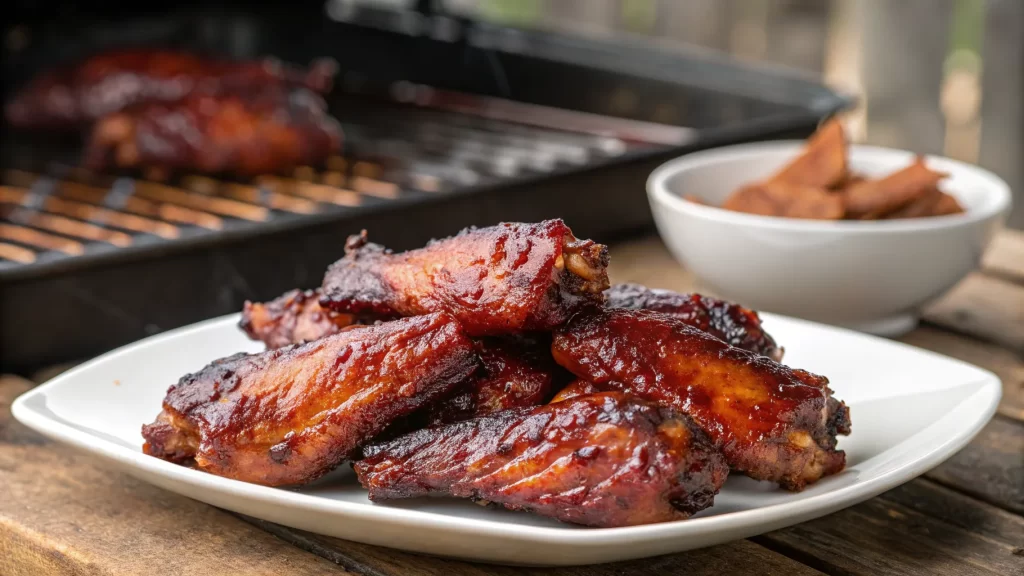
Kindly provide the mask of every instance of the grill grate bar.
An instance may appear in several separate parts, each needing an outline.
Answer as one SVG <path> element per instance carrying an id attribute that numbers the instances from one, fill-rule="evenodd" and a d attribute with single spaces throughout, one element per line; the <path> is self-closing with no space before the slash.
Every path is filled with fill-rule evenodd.
<path id="1" fill-rule="evenodd" d="M 254 186 L 230 182 L 222 182 L 208 177 L 196 175 L 189 175 L 182 178 L 182 185 L 186 188 L 195 192 L 210 196 L 223 196 L 240 201 L 260 205 L 266 205 L 273 209 L 300 214 L 311 214 L 318 211 L 317 203 L 306 199 L 293 197 L 268 190 L 262 190 Z"/>
<path id="2" fill-rule="evenodd" d="M 217 214 L 252 221 L 266 221 L 270 216 L 270 211 L 266 207 L 245 203 L 230 199 L 211 197 L 181 190 L 167 185 L 145 181 L 135 181 L 135 195 L 154 201 L 170 203 Z"/>
<path id="3" fill-rule="evenodd" d="M 47 196 L 42 201 L 42 209 L 48 212 L 103 226 L 110 226 L 135 232 L 151 234 L 167 239 L 174 239 L 180 236 L 180 230 L 174 225 L 149 218 L 116 211 L 85 203 L 68 200 L 53 196 Z M 23 205 L 30 203 L 32 192 L 24 189 L 0 186 L 0 202 Z"/>
<path id="4" fill-rule="evenodd" d="M 162 219 L 168 222 L 195 226 L 211 230 L 219 230 L 223 228 L 223 220 L 217 216 L 196 210 L 167 203 L 155 202 L 132 196 L 124 196 L 112 200 L 112 193 L 104 189 L 77 183 L 60 181 L 57 188 L 57 195 L 61 197 L 94 204 L 109 205 L 108 203 L 116 203 L 118 209 L 143 216 Z"/>
<path id="5" fill-rule="evenodd" d="M 66 217 L 58 215 L 26 209 L 22 207 L 14 207 L 5 214 L 8 220 L 17 222 L 22 225 L 40 229 L 83 240 L 103 242 L 122 247 L 130 246 L 132 242 L 132 237 L 126 233 Z M 0 210 L 0 214 L 5 212 Z"/>
<path id="6" fill-rule="evenodd" d="M 35 253 L 31 250 L 17 245 L 4 242 L 0 242 L 0 259 L 26 264 L 34 262 L 36 258 Z"/>
<path id="7" fill-rule="evenodd" d="M 257 186 L 274 192 L 298 196 L 319 202 L 343 206 L 359 206 L 362 202 L 359 194 L 353 191 L 339 188 L 333 186 L 288 178 L 273 176 L 262 176 L 256 179 Z"/>
<path id="8" fill-rule="evenodd" d="M 400 192 L 399 188 L 396 184 L 364 176 L 357 176 L 352 179 L 352 188 L 356 191 L 363 194 L 380 198 L 391 199 L 397 198 Z"/>
<path id="9" fill-rule="evenodd" d="M 223 228 L 223 220 L 217 216 L 188 208 L 166 203 L 154 202 L 131 196 L 132 191 L 131 182 L 127 181 L 126 194 L 119 193 L 120 181 L 115 181 L 112 189 L 103 188 L 66 180 L 57 180 L 54 184 L 53 196 L 90 205 L 144 217 L 158 219 L 179 224 L 195 226 L 211 230 L 219 230 Z M 19 170 L 6 170 L 4 179 L 9 183 L 17 186 L 28 187 L 47 177 Z"/>
<path id="10" fill-rule="evenodd" d="M 0 239 L 36 247 L 45 250 L 54 250 L 69 255 L 80 255 L 84 253 L 85 249 L 84 245 L 80 242 L 19 225 L 0 222 Z"/>

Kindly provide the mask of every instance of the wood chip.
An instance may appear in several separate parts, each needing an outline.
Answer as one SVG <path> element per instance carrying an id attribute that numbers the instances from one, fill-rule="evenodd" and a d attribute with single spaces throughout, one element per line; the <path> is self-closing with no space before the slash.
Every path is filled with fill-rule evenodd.
<path id="1" fill-rule="evenodd" d="M 828 188 L 836 185 L 846 177 L 848 171 L 847 164 L 847 144 L 842 125 L 838 119 L 832 119 L 822 126 L 809 138 L 802 154 L 790 162 L 768 180 L 775 182 L 782 182 L 820 188 Z"/>
<path id="2" fill-rule="evenodd" d="M 909 166 L 883 178 L 863 181 L 844 190 L 842 195 L 846 204 L 846 217 L 854 219 L 877 219 L 906 206 L 926 195 L 937 187 L 940 181 L 948 175 L 929 169 L 923 159 L 919 158 Z"/>
<path id="3" fill-rule="evenodd" d="M 823 220 L 837 220 L 843 217 L 845 209 L 842 195 L 831 192 L 824 188 L 800 185 L 774 181 L 746 186 L 733 193 L 723 204 L 723 208 L 734 211 L 769 216 Z"/>

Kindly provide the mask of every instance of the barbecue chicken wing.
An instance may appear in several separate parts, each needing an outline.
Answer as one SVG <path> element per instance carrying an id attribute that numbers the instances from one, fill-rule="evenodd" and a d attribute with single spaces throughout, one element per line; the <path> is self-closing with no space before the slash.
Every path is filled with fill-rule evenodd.
<path id="1" fill-rule="evenodd" d="M 833 398 L 826 378 L 783 366 L 767 358 L 733 347 L 666 314 L 648 311 L 606 310 L 580 315 L 554 333 L 553 352 L 556 362 L 602 389 L 616 390 L 687 413 L 713 439 L 723 452 L 731 467 L 756 479 L 774 481 L 791 490 L 798 490 L 822 477 L 843 470 L 846 454 L 835 449 L 837 434 L 849 434 L 849 413 L 846 405 Z"/>
<path id="2" fill-rule="evenodd" d="M 351 237 L 347 243 L 345 257 L 331 266 L 324 278 L 322 305 L 339 312 L 411 315 L 443 310 L 456 316 L 469 334 L 476 336 L 510 334 L 528 330 L 548 330 L 566 321 L 572 313 L 589 303 L 600 302 L 608 285 L 606 270 L 608 259 L 606 247 L 588 240 L 577 240 L 562 220 L 551 220 L 536 224 L 508 223 L 486 228 L 466 230 L 454 237 L 432 242 L 423 248 L 396 254 L 368 242 L 365 234 Z"/>
<path id="3" fill-rule="evenodd" d="M 535 406 L 544 403 L 550 394 L 557 374 L 565 372 L 553 362 L 550 353 L 550 336 L 545 334 L 513 337 L 485 337 L 474 342 L 483 368 L 458 387 L 454 395 L 429 407 L 423 420 L 399 429 L 410 430 L 422 425 L 454 422 L 511 408 Z M 267 303 L 246 302 L 239 325 L 252 339 L 264 342 L 270 349 L 311 341 L 340 332 L 356 324 L 370 323 L 368 319 L 324 309 L 319 304 L 319 290 L 293 290 Z"/>
<path id="4" fill-rule="evenodd" d="M 39 75 L 16 94 L 6 107 L 6 118 L 12 126 L 34 129 L 74 129 L 136 104 L 151 102 L 175 102 L 196 91 L 212 94 L 225 90 L 237 91 L 272 86 L 302 86 L 321 93 L 329 90 L 337 65 L 328 60 L 317 61 L 307 73 L 272 60 L 237 62 L 208 59 L 191 53 L 160 50 L 109 51 L 93 56 L 75 65 Z"/>
<path id="5" fill-rule="evenodd" d="M 341 148 L 341 130 L 338 122 L 328 115 L 323 99 L 311 91 L 270 86 L 254 90 L 211 94 L 196 92 L 174 102 L 152 102 L 138 105 L 102 118 L 94 126 L 85 150 L 84 165 L 99 171 L 112 165 L 123 168 L 150 168 L 165 172 L 183 170 L 248 176 L 285 171 L 300 165 L 318 164 Z"/>
<path id="6" fill-rule="evenodd" d="M 783 349 L 777 345 L 773 338 L 762 329 L 760 318 L 756 312 L 733 303 L 695 294 L 681 294 L 666 290 L 651 289 L 638 284 L 619 284 L 611 287 L 607 292 L 607 307 L 636 310 L 645 309 L 669 314 L 689 325 L 708 333 L 734 346 L 781 361 Z"/>
<path id="7" fill-rule="evenodd" d="M 320 290 L 297 290 L 292 290 L 269 302 L 261 303 L 245 302 L 239 326 L 251 339 L 264 342 L 269 350 L 298 343 L 310 342 L 339 332 L 355 324 L 360 323 L 354 315 L 339 313 L 322 308 L 319 303 Z"/>
<path id="8" fill-rule="evenodd" d="M 483 367 L 451 397 L 434 405 L 429 410 L 429 426 L 454 422 L 498 412 L 506 409 L 537 406 L 544 403 L 550 395 L 556 372 L 561 369 L 556 366 L 550 354 L 550 338 L 524 337 L 517 338 L 502 338 L 490 337 L 474 342 Z"/>
<path id="9" fill-rule="evenodd" d="M 143 427 L 145 453 L 180 463 L 193 457 L 198 468 L 221 476 L 266 485 L 285 485 L 309 482 L 330 470 L 362 444 L 395 421 L 443 397 L 478 368 L 473 346 L 452 316 L 440 313 L 352 329 L 305 344 L 251 355 L 239 354 L 217 361 L 196 373 L 187 375 L 169 389 L 156 422 Z"/>
<path id="10" fill-rule="evenodd" d="M 353 464 L 360 481 L 375 501 L 431 495 L 449 495 L 496 503 L 513 510 L 524 510 L 568 522 L 600 527 L 626 526 L 682 519 L 710 505 L 729 472 L 723 458 L 687 417 L 617 393 L 601 393 L 537 407 L 509 410 L 444 426 L 424 429 L 388 442 L 364 447 L 365 459 Z"/>

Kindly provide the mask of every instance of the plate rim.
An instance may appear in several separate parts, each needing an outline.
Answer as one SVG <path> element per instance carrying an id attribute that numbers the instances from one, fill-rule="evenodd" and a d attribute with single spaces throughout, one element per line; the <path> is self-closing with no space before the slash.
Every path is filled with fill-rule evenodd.
<path id="1" fill-rule="evenodd" d="M 178 328 L 125 345 L 86 362 L 20 395 L 10 406 L 16 420 L 47 437 L 120 464 L 129 470 L 134 469 L 228 497 L 257 501 L 261 503 L 332 514 L 358 521 L 383 522 L 415 529 L 439 529 L 459 531 L 528 543 L 539 542 L 549 545 L 592 547 L 642 540 L 657 540 L 697 533 L 721 533 L 765 526 L 781 527 L 823 516 L 873 497 L 921 475 L 947 459 L 968 444 L 992 418 L 1002 397 L 1002 381 L 995 373 L 964 361 L 903 343 L 864 334 L 842 328 L 775 314 L 761 314 L 766 322 L 778 319 L 811 329 L 839 332 L 849 336 L 871 340 L 969 366 L 979 373 L 978 380 L 959 383 L 978 387 L 960 403 L 972 401 L 979 395 L 988 395 L 987 403 L 970 425 L 962 427 L 928 452 L 875 477 L 795 501 L 777 503 L 751 509 L 680 521 L 616 528 L 549 527 L 505 522 L 498 520 L 459 517 L 435 512 L 338 500 L 219 477 L 161 460 L 87 432 L 37 410 L 28 404 L 35 398 L 42 396 L 97 364 L 104 363 L 123 355 L 137 353 L 137 349 L 237 321 L 240 315 L 235 313 Z"/>

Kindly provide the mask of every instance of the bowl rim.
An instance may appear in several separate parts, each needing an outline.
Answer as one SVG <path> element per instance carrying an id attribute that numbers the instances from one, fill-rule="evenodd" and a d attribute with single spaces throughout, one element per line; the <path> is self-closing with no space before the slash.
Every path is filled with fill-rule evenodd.
<path id="1" fill-rule="evenodd" d="M 1011 192 L 1008 184 L 994 173 L 978 166 L 946 157 L 923 154 L 927 161 L 938 161 L 946 170 L 966 173 L 981 181 L 985 192 L 993 199 L 985 206 L 959 214 L 924 218 L 862 221 L 844 220 L 816 220 L 751 214 L 733 211 L 718 207 L 698 204 L 671 192 L 667 185 L 668 180 L 678 174 L 697 168 L 709 160 L 722 157 L 755 155 L 759 153 L 788 151 L 791 147 L 794 152 L 806 144 L 806 140 L 777 140 L 731 145 L 695 152 L 671 160 L 654 169 L 645 184 L 650 202 L 660 204 L 694 217 L 723 223 L 763 229 L 854 233 L 901 232 L 947 229 L 972 225 L 1008 214 L 1012 205 Z M 850 144 L 850 153 L 858 152 L 914 157 L 914 153 L 908 150 L 866 145 Z"/>

